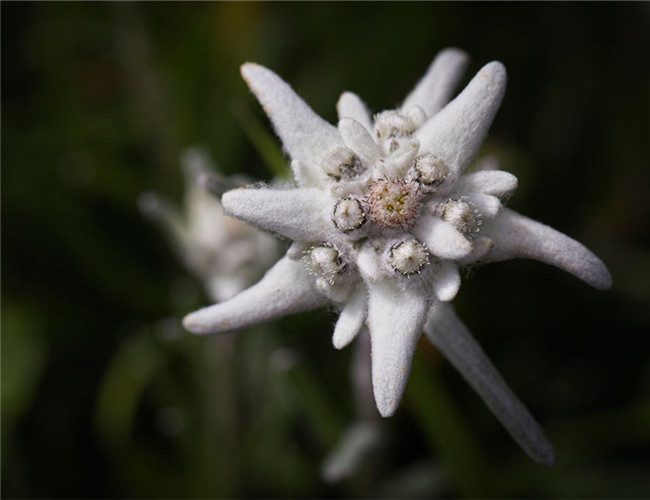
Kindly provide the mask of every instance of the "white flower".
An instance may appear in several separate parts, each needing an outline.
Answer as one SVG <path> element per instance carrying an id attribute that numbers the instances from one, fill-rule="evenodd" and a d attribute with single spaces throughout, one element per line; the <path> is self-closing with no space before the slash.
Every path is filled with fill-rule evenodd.
<path id="1" fill-rule="evenodd" d="M 466 65 L 468 56 L 458 49 L 447 49 L 438 55 L 423 78 L 398 109 L 381 112 L 372 119 L 364 103 L 354 94 L 345 92 L 338 101 L 339 127 L 324 122 L 276 73 L 250 62 L 242 66 L 243 76 L 267 112 L 289 156 L 297 187 L 288 189 L 246 188 L 232 190 L 221 198 L 226 213 L 294 241 L 288 252 L 258 283 L 228 301 L 190 314 L 183 320 L 187 329 L 198 334 L 220 333 L 332 303 L 341 309 L 332 340 L 337 349 L 350 343 L 365 323 L 371 334 L 373 388 L 378 411 L 385 417 L 396 412 L 407 380 L 416 343 L 423 330 L 475 388 L 521 446 L 535 459 L 545 464 L 554 461 L 552 448 L 531 416 L 510 391 L 448 304 L 460 289 L 459 266 L 522 257 L 533 258 L 565 270 L 597 288 L 608 289 L 612 279 L 602 262 L 581 244 L 551 228 L 503 207 L 501 201 L 515 190 L 518 179 L 505 171 L 491 170 L 464 173 L 475 158 L 501 102 L 506 84 L 506 70 L 500 62 L 487 63 L 455 99 L 447 103 Z"/>
<path id="2" fill-rule="evenodd" d="M 279 257 L 279 245 L 276 239 L 238 220 L 224 215 L 218 198 L 206 189 L 205 183 L 219 178 L 206 153 L 198 148 L 192 147 L 185 150 L 181 156 L 181 164 L 185 179 L 184 204 L 182 214 L 170 201 L 155 193 L 145 192 L 139 199 L 141 210 L 164 225 L 175 251 L 188 270 L 202 281 L 208 294 L 217 302 L 229 299 L 256 281 Z"/>

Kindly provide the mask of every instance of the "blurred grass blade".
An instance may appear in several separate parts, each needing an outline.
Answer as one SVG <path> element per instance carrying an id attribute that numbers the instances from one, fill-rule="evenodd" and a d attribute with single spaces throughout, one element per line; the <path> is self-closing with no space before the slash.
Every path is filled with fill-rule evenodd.
<path id="1" fill-rule="evenodd" d="M 440 455 L 441 460 L 447 469 L 450 477 L 458 492 L 465 497 L 476 498 L 492 497 L 495 493 L 491 479 L 491 469 L 472 437 L 461 414 L 428 366 L 415 358 L 406 394 L 408 403 L 420 424 L 434 451 Z"/>
<path id="2" fill-rule="evenodd" d="M 98 393 L 95 417 L 95 427 L 98 435 L 108 449 L 115 452 L 126 445 L 130 435 L 139 401 L 144 389 L 154 373 L 163 365 L 164 359 L 159 349 L 148 335 L 139 333 L 125 341 L 110 363 Z"/>
<path id="3" fill-rule="evenodd" d="M 243 103 L 234 103 L 230 108 L 233 115 L 259 154 L 269 171 L 279 178 L 286 179 L 291 177 L 291 172 L 277 140 L 248 109 Z"/>
<path id="4" fill-rule="evenodd" d="M 6 302 L 2 308 L 2 348 L 1 377 L 2 383 L 1 400 L 3 432 L 3 437 L 8 435 L 7 431 L 12 430 L 12 424 L 30 407 L 44 372 L 48 354 L 46 344 L 42 336 L 43 328 L 40 312 L 20 303 Z"/>
<path id="5" fill-rule="evenodd" d="M 333 447 L 343 429 L 341 415 L 335 410 L 336 406 L 326 396 L 327 392 L 311 369 L 305 363 L 297 363 L 288 370 L 288 375 L 299 395 L 302 407 L 316 436 L 325 449 L 329 450 Z"/>

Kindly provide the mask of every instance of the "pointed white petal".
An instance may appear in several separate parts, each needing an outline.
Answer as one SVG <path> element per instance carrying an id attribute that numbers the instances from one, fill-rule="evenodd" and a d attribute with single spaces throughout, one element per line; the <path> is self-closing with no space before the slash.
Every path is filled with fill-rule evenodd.
<path id="1" fill-rule="evenodd" d="M 366 318 L 367 310 L 367 294 L 364 286 L 359 286 L 355 292 L 351 295 L 340 314 L 335 327 L 333 335 L 333 344 L 337 349 L 341 349 L 349 344 L 356 336 L 363 325 Z"/>
<path id="2" fill-rule="evenodd" d="M 429 251 L 434 255 L 444 259 L 458 259 L 467 256 L 472 250 L 472 245 L 463 234 L 450 224 L 437 217 L 429 216 L 421 216 L 413 230 L 414 235 L 428 247 Z"/>
<path id="3" fill-rule="evenodd" d="M 346 118 L 351 118 L 363 125 L 369 132 L 373 130 L 371 115 L 365 103 L 355 94 L 351 92 L 344 92 L 339 99 L 337 104 L 337 108 L 339 119 Z"/>
<path id="4" fill-rule="evenodd" d="M 419 142 L 411 139 L 407 141 L 402 141 L 397 150 L 391 153 L 388 157 L 383 159 L 375 165 L 375 178 L 381 175 L 392 177 L 404 178 L 408 170 L 413 164 L 419 150 Z"/>
<path id="5" fill-rule="evenodd" d="M 460 177 L 454 189 L 455 192 L 460 193 L 476 192 L 501 197 L 509 195 L 517 188 L 518 182 L 517 178 L 512 174 L 508 172 L 497 170 L 482 170 L 475 172 L 469 173 Z"/>
<path id="6" fill-rule="evenodd" d="M 252 63 L 246 63 L 241 68 L 242 76 L 258 99 L 275 127 L 275 131 L 282 141 L 284 147 L 292 159 L 296 159 L 308 165 L 319 162 L 329 151 L 342 144 L 337 128 L 321 118 L 294 92 L 292 88 L 277 75 L 265 67 Z"/>
<path id="7" fill-rule="evenodd" d="M 373 387 L 377 407 L 381 415 L 385 417 L 391 416 L 396 410 L 400 401 L 410 372 L 411 360 L 431 303 L 427 297 L 412 287 L 400 287 L 393 279 L 387 279 L 379 283 L 369 286 L 369 299 L 367 324 L 371 335 L 372 355 L 372 371 Z"/>
<path id="8" fill-rule="evenodd" d="M 291 165 L 291 169 L 295 180 L 298 187 L 324 187 L 327 183 L 327 176 L 321 167 L 316 163 L 305 163 L 298 160 L 292 160 Z"/>
<path id="9" fill-rule="evenodd" d="M 228 191 L 222 198 L 222 203 L 226 214 L 243 220 L 269 231 L 277 233 L 293 240 L 311 241 L 326 240 L 328 232 L 332 230 L 332 225 L 329 214 L 333 209 L 333 202 L 327 193 L 322 190 L 313 188 L 288 189 L 284 190 L 263 188 L 244 188 Z"/>
<path id="10" fill-rule="evenodd" d="M 361 123 L 351 118 L 342 118 L 339 122 L 338 126 L 345 145 L 368 162 L 373 164 L 379 156 L 380 152 L 379 148 L 372 137 L 370 133 Z"/>
<path id="11" fill-rule="evenodd" d="M 362 247 L 359 252 L 356 263 L 363 278 L 367 283 L 373 283 L 382 280 L 386 275 L 381 264 L 380 253 L 374 246 L 372 243 L 365 243 Z"/>
<path id="12" fill-rule="evenodd" d="M 425 326 L 425 332 L 431 341 L 455 367 L 501 422 L 513 438 L 532 459 L 544 465 L 553 465 L 555 458 L 553 448 L 539 425 L 520 401 L 510 389 L 487 357 L 482 349 L 465 326 L 456 315 L 451 306 L 447 304 L 436 304 Z"/>
<path id="13" fill-rule="evenodd" d="M 411 107 L 418 106 L 424 110 L 428 117 L 431 117 L 447 104 L 467 65 L 469 58 L 465 52 L 456 48 L 448 48 L 438 53 L 426 73 L 406 99 L 401 108 L 401 112 L 408 112 Z"/>
<path id="14" fill-rule="evenodd" d="M 188 331 L 201 335 L 227 332 L 250 326 L 298 312 L 317 308 L 326 304 L 328 300 L 314 287 L 314 278 L 308 272 L 302 262 L 295 262 L 283 256 L 265 275 L 258 283 L 240 293 L 227 301 L 195 311 L 184 318 L 183 323 Z"/>
<path id="15" fill-rule="evenodd" d="M 495 218 L 501 210 L 502 206 L 499 198 L 491 195 L 479 193 L 472 193 L 467 196 L 467 199 L 475 206 L 481 221 L 489 221 Z"/>
<path id="16" fill-rule="evenodd" d="M 461 280 L 458 268 L 453 262 L 447 261 L 442 261 L 438 263 L 434 273 L 433 281 L 434 291 L 438 300 L 445 302 L 453 300 L 460 289 Z"/>
<path id="17" fill-rule="evenodd" d="M 498 109 L 504 94 L 506 82 L 506 70 L 500 62 L 491 62 L 482 68 L 458 97 L 425 123 L 415 134 L 415 138 L 419 140 L 423 152 L 432 153 L 448 165 L 452 172 L 464 170 L 477 154 Z"/>
<path id="18" fill-rule="evenodd" d="M 493 239 L 495 245 L 485 258 L 487 262 L 505 260 L 518 257 L 534 259 L 557 267 L 570 273 L 594 287 L 601 290 L 605 290 L 611 287 L 612 279 L 608 270 L 601 260 L 580 243 L 548 226 L 523 216 L 505 207 L 498 217 L 482 230 L 485 235 Z"/>

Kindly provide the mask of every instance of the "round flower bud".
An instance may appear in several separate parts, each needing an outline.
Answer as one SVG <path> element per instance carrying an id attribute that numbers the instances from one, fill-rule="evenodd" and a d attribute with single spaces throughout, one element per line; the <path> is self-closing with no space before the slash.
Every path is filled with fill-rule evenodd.
<path id="1" fill-rule="evenodd" d="M 436 187 L 445 179 L 449 172 L 447 167 L 444 162 L 435 156 L 430 154 L 426 154 L 417 158 L 414 165 L 415 170 L 417 174 L 417 180 L 422 184 L 429 186 Z"/>
<path id="2" fill-rule="evenodd" d="M 388 260 L 391 267 L 400 274 L 407 275 L 419 272 L 428 262 L 429 252 L 425 246 L 416 239 L 409 239 L 396 244 L 391 247 Z"/>
<path id="3" fill-rule="evenodd" d="M 424 124 L 427 120 L 427 116 L 425 111 L 419 106 L 415 105 L 408 110 L 406 114 L 413 124 L 415 128 L 418 128 Z"/>
<path id="4" fill-rule="evenodd" d="M 329 283 L 333 283 L 334 279 L 346 268 L 345 264 L 341 259 L 337 250 L 330 246 L 314 246 L 309 254 L 309 264 L 314 273 L 323 278 Z"/>
<path id="5" fill-rule="evenodd" d="M 333 216 L 333 221 L 336 228 L 345 233 L 350 232 L 360 227 L 365 221 L 365 215 L 363 209 L 359 200 L 351 197 L 347 197 L 340 200 L 335 206 Z"/>
<path id="6" fill-rule="evenodd" d="M 392 137 L 399 137 L 408 135 L 414 132 L 416 128 L 411 118 L 403 115 L 394 110 L 388 110 L 377 114 L 375 118 L 375 127 L 378 139 L 384 139 Z"/>
<path id="7" fill-rule="evenodd" d="M 448 200 L 441 205 L 441 218 L 455 227 L 461 232 L 466 234 L 468 233 L 477 232 L 481 223 L 475 206 L 470 202 L 462 200 Z"/>
<path id="8" fill-rule="evenodd" d="M 328 176 L 338 180 L 351 178 L 359 174 L 363 167 L 360 159 L 355 155 L 353 151 L 345 147 L 337 147 L 325 156 L 321 163 L 321 167 Z"/>

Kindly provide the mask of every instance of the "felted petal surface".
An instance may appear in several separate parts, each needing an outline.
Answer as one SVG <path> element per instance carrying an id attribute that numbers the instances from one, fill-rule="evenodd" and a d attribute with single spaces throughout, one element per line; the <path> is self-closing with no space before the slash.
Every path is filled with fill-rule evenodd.
<path id="1" fill-rule="evenodd" d="M 472 242 L 472 246 L 473 248 L 471 253 L 465 257 L 456 261 L 456 265 L 463 266 L 469 265 L 483 259 L 492 248 L 494 244 L 490 238 L 483 236 L 477 236 Z"/>
<path id="2" fill-rule="evenodd" d="M 298 160 L 292 160 L 291 166 L 292 173 L 298 187 L 302 188 L 305 187 L 321 187 L 325 185 L 327 176 L 323 170 L 315 163 L 305 163 Z"/>
<path id="3" fill-rule="evenodd" d="M 401 108 L 401 112 L 407 112 L 416 105 L 423 109 L 427 117 L 431 117 L 446 105 L 463 74 L 469 61 L 469 56 L 462 50 L 455 48 L 449 48 L 439 52 L 429 67 L 425 75 L 418 83 L 411 93 L 406 98 Z"/>
<path id="4" fill-rule="evenodd" d="M 418 239 L 427 246 L 432 254 L 444 259 L 458 259 L 467 256 L 472 250 L 472 246 L 468 239 L 459 231 L 455 227 L 439 218 L 431 216 L 421 216 L 413 230 L 413 232 Z"/>
<path id="5" fill-rule="evenodd" d="M 435 295 L 437 299 L 443 302 L 447 302 L 454 299 L 460 288 L 461 280 L 458 268 L 453 262 L 445 260 L 438 263 L 434 273 L 433 283 Z"/>
<path id="6" fill-rule="evenodd" d="M 346 118 L 351 118 L 363 125 L 366 130 L 370 132 L 373 128 L 370 112 L 364 102 L 355 94 L 351 92 L 344 92 L 337 103 L 337 110 L 339 119 Z"/>
<path id="7" fill-rule="evenodd" d="M 476 391 L 514 439 L 533 460 L 545 465 L 552 465 L 555 460 L 553 447 L 536 421 L 507 385 L 464 324 L 458 318 L 449 304 L 436 304 L 424 328 L 426 334 L 431 341 L 462 375 L 472 388 Z"/>
<path id="8" fill-rule="evenodd" d="M 342 118 L 339 122 L 338 126 L 344 142 L 348 147 L 368 161 L 372 163 L 378 158 L 380 153 L 379 148 L 373 139 L 369 131 L 359 122 L 351 118 Z"/>
<path id="9" fill-rule="evenodd" d="M 385 277 L 381 264 L 381 261 L 377 250 L 372 243 L 365 243 L 362 247 L 359 252 L 356 262 L 360 272 L 366 282 L 372 283 L 376 281 L 379 281 Z"/>
<path id="10" fill-rule="evenodd" d="M 477 154 L 503 98 L 506 84 L 506 72 L 502 63 L 494 61 L 484 66 L 457 97 L 416 131 L 415 138 L 419 140 L 423 151 L 433 154 L 446 163 L 453 172 L 464 170 Z"/>
<path id="11" fill-rule="evenodd" d="M 310 241 L 326 240 L 328 232 L 332 230 L 330 213 L 333 208 L 333 201 L 325 191 L 313 188 L 290 189 L 286 190 L 263 188 L 258 189 L 250 188 L 243 188 L 229 191 L 223 195 L 222 200 L 224 211 L 227 215 L 233 216 L 269 231 L 277 233 L 293 240 Z"/>
<path id="12" fill-rule="evenodd" d="M 337 129 L 319 116 L 295 93 L 291 87 L 272 71 L 262 66 L 252 63 L 246 63 L 241 68 L 242 76 L 258 99 L 275 127 L 275 131 L 282 141 L 285 149 L 292 159 L 296 159 L 308 165 L 323 158 L 326 154 L 336 147 L 343 144 Z"/>
<path id="13" fill-rule="evenodd" d="M 483 170 L 469 173 L 459 178 L 454 190 L 459 193 L 477 192 L 500 197 L 509 195 L 517 188 L 518 182 L 517 178 L 512 174 L 508 172 L 497 170 Z"/>
<path id="14" fill-rule="evenodd" d="M 369 296 L 367 324 L 371 335 L 372 355 L 372 372 L 373 388 L 377 407 L 381 415 L 385 417 L 391 416 L 396 410 L 400 401 L 410 372 L 411 360 L 431 303 L 424 295 L 410 287 L 401 288 L 393 279 L 387 279 L 369 286 Z"/>
<path id="15" fill-rule="evenodd" d="M 511 209 L 503 208 L 499 216 L 492 221 L 482 232 L 494 241 L 494 246 L 485 258 L 486 262 L 499 261 L 520 257 L 534 259 L 554 266 L 566 271 L 598 289 L 605 290 L 611 288 L 612 278 L 604 263 L 590 251 L 580 243 L 548 226 L 521 215 Z"/>
<path id="16" fill-rule="evenodd" d="M 410 166 L 411 166 L 417 155 L 419 150 L 419 143 L 415 140 L 409 140 L 403 142 L 389 157 L 383 158 L 374 166 L 375 176 L 382 175 L 389 177 L 403 177 Z"/>
<path id="17" fill-rule="evenodd" d="M 183 321 L 184 327 L 191 332 L 204 335 L 228 332 L 278 318 L 287 315 L 320 307 L 327 303 L 327 298 L 315 289 L 313 277 L 307 271 L 302 262 L 295 262 L 283 256 L 265 275 L 258 283 L 240 293 L 227 301 L 198 310 L 186 316 Z"/>
<path id="18" fill-rule="evenodd" d="M 500 200 L 495 196 L 479 193 L 471 193 L 466 198 L 475 206 L 480 218 L 483 222 L 494 219 L 500 211 L 502 207 Z"/>
<path id="19" fill-rule="evenodd" d="M 341 349 L 349 344 L 356 336 L 363 325 L 366 318 L 367 310 L 367 294 L 364 286 L 360 286 L 353 293 L 348 300 L 342 310 L 336 324 L 333 335 L 333 344 L 337 349 Z"/>

